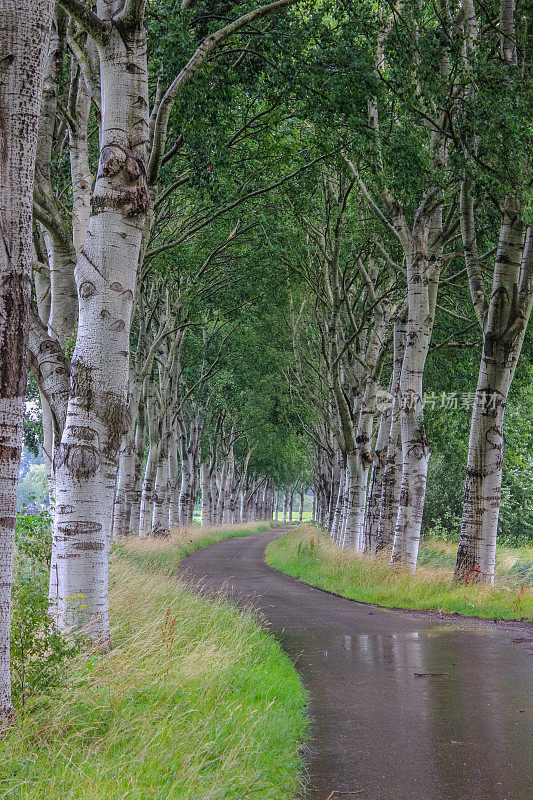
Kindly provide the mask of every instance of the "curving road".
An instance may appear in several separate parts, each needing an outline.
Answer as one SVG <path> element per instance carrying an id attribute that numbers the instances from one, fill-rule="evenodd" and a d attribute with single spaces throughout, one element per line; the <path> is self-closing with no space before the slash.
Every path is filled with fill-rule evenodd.
<path id="1" fill-rule="evenodd" d="M 414 613 L 389 611 L 346 600 L 307 586 L 270 568 L 263 559 L 266 545 L 287 530 L 283 529 L 218 543 L 190 556 L 181 569 L 207 592 L 224 590 L 236 603 L 255 606 L 291 656 L 310 695 L 313 742 L 306 756 L 310 778 L 308 800 L 533 800 L 533 632 L 518 632 L 507 626 L 480 624 L 473 621 L 450 622 Z"/>

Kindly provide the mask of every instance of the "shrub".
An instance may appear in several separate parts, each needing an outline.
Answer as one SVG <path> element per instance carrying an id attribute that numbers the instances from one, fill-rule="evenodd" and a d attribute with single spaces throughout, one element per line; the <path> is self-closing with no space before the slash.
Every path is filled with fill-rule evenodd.
<path id="1" fill-rule="evenodd" d="M 58 630 L 54 622 L 48 613 L 48 598 L 43 586 L 26 577 L 14 586 L 13 595 L 10 644 L 13 700 L 22 709 L 30 698 L 34 699 L 48 695 L 61 683 L 65 662 L 78 653 L 81 645 L 80 637 L 67 639 Z"/>
<path id="2" fill-rule="evenodd" d="M 61 683 L 65 662 L 79 652 L 81 645 L 81 638 L 67 638 L 62 635 L 49 615 L 48 588 L 48 576 L 51 558 L 51 533 L 50 514 L 46 507 L 33 514 L 21 513 L 17 519 L 15 542 L 15 564 L 13 586 L 10 651 L 12 676 L 12 692 L 14 702 L 21 710 L 29 700 L 47 696 Z"/>
<path id="3" fill-rule="evenodd" d="M 29 574 L 40 582 L 47 581 L 51 560 L 51 519 L 49 509 L 43 506 L 38 510 L 29 514 L 25 508 L 18 514 L 15 535 L 15 580 Z"/>

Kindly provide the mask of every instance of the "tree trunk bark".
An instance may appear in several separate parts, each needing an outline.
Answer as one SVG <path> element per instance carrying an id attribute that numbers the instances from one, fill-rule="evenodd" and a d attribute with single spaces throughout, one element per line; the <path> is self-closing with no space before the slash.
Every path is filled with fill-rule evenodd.
<path id="1" fill-rule="evenodd" d="M 293 512 L 294 490 L 295 489 L 291 486 L 290 490 L 289 503 L 288 516 L 289 522 L 292 522 Z"/>
<path id="2" fill-rule="evenodd" d="M 179 501 L 180 511 L 180 526 L 187 527 L 193 524 L 195 493 L 195 485 L 193 469 L 190 456 L 181 462 L 181 485 Z"/>
<path id="3" fill-rule="evenodd" d="M 200 466 L 200 479 L 201 501 L 201 527 L 209 527 L 212 525 L 211 512 L 211 484 L 208 464 L 202 462 Z"/>
<path id="4" fill-rule="evenodd" d="M 210 476 L 210 492 L 211 500 L 210 511 L 211 515 L 210 519 L 213 526 L 217 526 L 219 524 L 218 515 L 218 500 L 217 477 L 217 470 L 215 466 Z"/>
<path id="5" fill-rule="evenodd" d="M 128 531 L 133 534 L 139 535 L 140 511 L 142 488 L 142 473 L 145 443 L 145 412 L 143 407 L 140 410 L 135 433 L 135 457 L 134 472 L 131 493 L 129 524 Z"/>
<path id="6" fill-rule="evenodd" d="M 169 484 L 169 521 L 168 519 L 169 528 L 173 528 L 179 525 L 179 516 L 180 512 L 179 501 L 179 470 L 176 439 L 173 434 L 170 438 L 170 442 L 168 458 Z"/>
<path id="7" fill-rule="evenodd" d="M 12 565 L 16 507 L 16 492 L 22 445 L 22 425 L 27 376 L 27 350 L 32 248 L 32 202 L 39 113 L 43 86 L 44 65 L 50 32 L 54 3 L 50 0 L 4 0 L 0 6 L 0 29 L 2 33 L 2 49 L 0 65 L 0 322 L 0 644 L 0 728 L 13 717 L 10 682 L 10 626 Z"/>
<path id="8" fill-rule="evenodd" d="M 161 537 L 166 535 L 168 531 L 168 522 L 169 518 L 167 497 L 168 499 L 168 453 L 163 450 L 160 455 L 159 461 L 157 465 L 156 473 L 153 508 L 151 535 L 155 537 Z"/>
<path id="9" fill-rule="evenodd" d="M 225 481 L 223 489 L 224 494 L 223 503 L 223 508 L 222 525 L 232 525 L 232 492 L 235 466 L 234 459 L 233 449 L 231 446 L 230 449 L 227 460 L 227 465 Z"/>
<path id="10" fill-rule="evenodd" d="M 399 413 L 402 444 L 402 480 L 391 562 L 401 564 L 413 574 L 416 568 L 425 497 L 430 448 L 425 431 L 423 419 L 423 375 L 432 335 L 438 278 L 437 267 L 428 261 L 425 255 L 429 230 L 427 224 L 420 234 L 414 236 L 411 257 L 407 259 L 408 269 L 408 314 L 405 350 L 400 379 L 400 408 Z"/>
<path id="11" fill-rule="evenodd" d="M 503 425 L 506 402 L 522 346 L 533 302 L 533 252 L 530 229 L 524 246 L 524 228 L 514 204 L 509 204 L 504 211 L 491 295 L 484 332 L 483 349 L 471 422 L 465 493 L 464 497 L 460 539 L 454 578 L 460 580 L 493 584 L 494 578 L 498 522 L 501 498 L 501 485 L 504 455 Z"/>
<path id="12" fill-rule="evenodd" d="M 369 465 L 361 462 L 360 454 L 356 452 L 347 455 L 348 464 L 347 477 L 348 486 L 346 493 L 346 524 L 344 534 L 343 546 L 356 552 L 363 552 L 363 535 Z"/>
<path id="13" fill-rule="evenodd" d="M 156 473 L 156 467 L 159 455 L 160 442 L 158 436 L 158 427 L 155 415 L 154 398 L 148 393 L 147 401 L 148 443 L 148 453 L 144 473 L 141 492 L 139 519 L 139 537 L 144 539 L 148 537 L 150 533 L 153 508 L 153 502 L 154 484 Z"/>
<path id="14" fill-rule="evenodd" d="M 388 443 L 385 468 L 382 480 L 381 504 L 376 548 L 377 552 L 387 549 L 392 549 L 399 505 L 402 470 L 402 459 L 401 432 L 399 414 L 399 384 L 405 349 L 406 323 L 398 319 L 394 326 L 394 354 L 393 373 L 391 381 L 392 389 L 391 429 Z"/>
<path id="15" fill-rule="evenodd" d="M 382 412 L 372 465 L 372 470 L 364 533 L 364 552 L 375 553 L 377 549 L 381 511 L 380 507 L 383 493 L 383 481 L 385 473 L 392 418 L 392 407 Z"/>
<path id="16" fill-rule="evenodd" d="M 341 468 L 338 481 L 332 484 L 336 490 L 334 513 L 333 514 L 330 534 L 333 541 L 340 543 L 341 539 L 343 517 L 343 513 L 345 505 L 345 497 L 347 485 L 347 466 Z"/>
<path id="17" fill-rule="evenodd" d="M 131 496 L 134 478 L 136 457 L 135 438 L 135 427 L 130 427 L 123 440 L 120 453 L 118 481 L 114 509 L 114 513 L 113 534 L 114 538 L 127 536 L 130 529 L 131 503 Z"/>

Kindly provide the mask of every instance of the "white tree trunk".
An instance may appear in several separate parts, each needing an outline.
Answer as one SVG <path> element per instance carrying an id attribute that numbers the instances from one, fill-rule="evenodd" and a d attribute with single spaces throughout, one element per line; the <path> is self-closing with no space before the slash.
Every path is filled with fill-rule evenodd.
<path id="1" fill-rule="evenodd" d="M 149 536 L 151 529 L 151 524 L 153 509 L 153 497 L 157 463 L 158 463 L 160 442 L 158 436 L 158 428 L 157 421 L 155 417 L 155 406 L 154 399 L 149 392 L 147 396 L 146 410 L 148 426 L 148 451 L 142 484 L 139 515 L 139 537 L 144 539 Z"/>
<path id="2" fill-rule="evenodd" d="M 179 506 L 179 470 L 177 452 L 177 444 L 174 437 L 172 436 L 169 451 L 169 528 L 179 525 L 179 515 L 180 511 Z"/>
<path id="3" fill-rule="evenodd" d="M 406 334 L 406 343 L 400 379 L 400 424 L 402 444 L 402 480 L 398 513 L 391 559 L 392 563 L 400 563 L 409 571 L 414 573 L 416 569 L 425 497 L 430 448 L 425 431 L 423 419 L 423 375 L 432 335 L 438 278 L 438 268 L 425 257 L 429 227 L 426 223 L 412 240 L 412 252 L 407 260 L 408 272 L 408 316 Z"/>
<path id="4" fill-rule="evenodd" d="M 157 464 L 157 456 L 158 444 L 150 445 L 145 470 L 143 482 L 140 506 L 139 533 L 139 538 L 146 538 L 150 535 L 151 529 L 151 523 L 153 512 L 154 492 Z"/>
<path id="5" fill-rule="evenodd" d="M 218 513 L 218 500 L 217 477 L 217 469 L 214 467 L 212 473 L 210 477 L 210 487 L 211 503 L 210 507 L 211 517 L 211 524 L 215 526 L 219 524 Z"/>
<path id="6" fill-rule="evenodd" d="M 287 488 L 285 486 L 284 495 L 284 499 L 283 512 L 282 521 L 285 522 L 287 521 L 288 507 L 289 503 L 288 492 Z"/>
<path id="7" fill-rule="evenodd" d="M 356 552 L 362 552 L 364 541 L 363 537 L 366 501 L 366 496 L 368 481 L 369 463 L 364 464 L 361 460 L 360 454 L 356 452 L 348 455 L 346 502 L 346 522 L 344 534 L 343 546 Z"/>
<path id="8" fill-rule="evenodd" d="M 394 354 L 393 373 L 391 381 L 392 393 L 391 425 L 384 472 L 382 480 L 382 487 L 378 533 L 376 547 L 376 551 L 392 548 L 398 512 L 402 472 L 402 455 L 399 407 L 400 378 L 405 349 L 406 323 L 402 320 L 396 320 L 394 327 Z"/>
<path id="9" fill-rule="evenodd" d="M 340 544 L 344 537 L 346 530 L 346 518 L 348 508 L 347 499 L 347 495 L 349 479 L 348 472 L 348 466 L 341 467 L 338 483 L 336 484 L 337 492 L 335 503 L 335 510 L 333 513 L 333 520 L 331 524 L 331 538 Z"/>
<path id="10" fill-rule="evenodd" d="M 209 527 L 212 525 L 211 512 L 211 484 L 208 464 L 202 462 L 200 466 L 200 479 L 201 501 L 201 527 Z"/>
<path id="11" fill-rule="evenodd" d="M 168 522 L 169 518 L 168 507 L 168 453 L 162 452 L 157 465 L 154 494 L 151 535 L 156 537 L 165 536 L 168 531 Z"/>
<path id="12" fill-rule="evenodd" d="M 142 493 L 142 472 L 145 442 L 145 417 L 144 410 L 141 410 L 137 423 L 135 437 L 135 460 L 134 473 L 131 491 L 131 496 L 129 522 L 129 532 L 138 535 L 139 531 L 141 497 Z"/>
<path id="13" fill-rule="evenodd" d="M 392 407 L 382 412 L 372 465 L 372 471 L 368 502 L 365 522 L 364 541 L 364 552 L 374 553 L 377 549 L 381 511 L 381 505 L 383 490 L 383 481 L 385 473 L 392 418 Z"/>
<path id="14" fill-rule="evenodd" d="M 490 301 L 487 310 L 482 356 L 471 423 L 465 493 L 464 497 L 460 540 L 455 571 L 455 579 L 493 584 L 494 578 L 498 522 L 501 499 L 501 485 L 504 455 L 503 425 L 506 402 L 522 346 L 533 302 L 533 251 L 530 229 L 523 248 L 524 227 L 514 205 L 505 209 Z"/>
<path id="15" fill-rule="evenodd" d="M 114 510 L 113 534 L 114 538 L 127 536 L 130 529 L 130 521 L 132 502 L 131 494 L 134 480 L 136 456 L 135 437 L 135 429 L 130 428 L 124 438 L 122 444 L 119 462 L 119 471 Z"/>
<path id="16" fill-rule="evenodd" d="M 194 475 L 190 458 L 188 456 L 181 464 L 181 485 L 179 501 L 180 513 L 180 525 L 184 527 L 190 526 L 193 522 L 194 510 L 195 489 L 194 480 Z"/>
<path id="17" fill-rule="evenodd" d="M 107 646 L 109 639 L 108 602 L 108 561 L 119 446 L 126 427 L 129 360 L 129 336 L 137 268 L 148 201 L 146 182 L 146 150 L 148 138 L 148 95 L 145 34 L 142 25 L 133 25 L 126 30 L 116 15 L 121 6 L 99 0 L 97 10 L 107 26 L 99 43 L 102 102 L 102 124 L 100 156 L 87 237 L 76 266 L 75 275 L 79 301 L 79 323 L 72 363 L 71 387 L 66 421 L 58 457 L 56 480 L 57 507 L 53 541 L 57 574 L 57 611 L 60 627 L 85 623 L 93 639 Z M 82 602 L 73 604 L 72 597 L 82 598 Z"/>
<path id="18" fill-rule="evenodd" d="M 224 494 L 223 503 L 223 508 L 222 525 L 229 525 L 233 523 L 232 512 L 232 493 L 234 477 L 235 463 L 233 449 L 231 446 L 230 449 L 227 460 L 227 466 L 224 486 L 223 489 Z"/>

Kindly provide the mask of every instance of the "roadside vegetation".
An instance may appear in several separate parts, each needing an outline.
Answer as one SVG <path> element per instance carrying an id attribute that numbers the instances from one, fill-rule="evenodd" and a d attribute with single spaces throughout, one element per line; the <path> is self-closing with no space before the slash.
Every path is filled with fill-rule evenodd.
<path id="1" fill-rule="evenodd" d="M 533 620 L 533 547 L 500 547 L 498 551 L 495 586 L 491 587 L 481 583 L 456 583 L 452 582 L 456 551 L 453 543 L 431 538 L 424 539 L 420 549 L 417 573 L 413 576 L 398 568 L 390 568 L 388 556 L 365 556 L 339 548 L 315 525 L 304 524 L 268 545 L 266 553 L 267 562 L 272 566 L 306 583 L 348 598 L 387 607 L 440 611 L 489 618 Z"/>
<path id="2" fill-rule="evenodd" d="M 204 532 L 197 528 L 178 532 L 166 539 L 117 546 L 112 560 L 110 595 L 113 650 L 106 654 L 80 648 L 78 641 L 51 642 L 54 659 L 48 664 L 42 661 L 42 649 L 21 662 L 20 636 L 14 635 L 12 657 L 15 676 L 29 671 L 33 676 L 24 698 L 15 691 L 17 724 L 6 730 L 0 741 L 0 781 L 2 798 L 101 800 L 233 799 L 290 800 L 298 795 L 303 777 L 299 750 L 306 736 L 306 696 L 294 668 L 275 640 L 263 631 L 252 613 L 240 612 L 222 599 L 211 600 L 195 594 L 173 574 L 185 554 L 215 541 L 272 527 L 266 522 Z M 46 563 L 46 547 L 19 552 L 15 598 L 26 596 L 24 614 L 14 614 L 14 621 L 26 620 L 26 641 L 43 642 L 47 604 L 36 590 L 29 600 L 24 577 L 31 559 L 33 576 L 39 573 L 36 565 Z M 41 541 L 47 518 L 35 517 L 24 529 L 24 542 Z M 40 668 L 30 672 L 36 658 Z"/>

